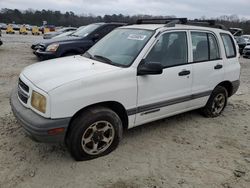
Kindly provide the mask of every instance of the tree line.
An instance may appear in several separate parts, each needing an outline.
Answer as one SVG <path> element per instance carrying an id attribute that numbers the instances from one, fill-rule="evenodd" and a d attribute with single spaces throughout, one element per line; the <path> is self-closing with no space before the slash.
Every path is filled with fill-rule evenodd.
<path id="1" fill-rule="evenodd" d="M 0 10 L 0 22 L 6 23 L 27 24 L 35 25 L 39 26 L 42 25 L 43 21 L 47 21 L 49 24 L 57 26 L 73 26 L 78 27 L 84 25 L 86 25 L 97 22 L 119 22 L 134 23 L 137 19 L 144 18 L 157 18 L 176 17 L 174 16 L 162 16 L 140 15 L 133 15 L 133 16 L 118 14 L 107 15 L 101 16 L 97 16 L 89 14 L 76 15 L 75 13 L 71 11 L 63 13 L 59 11 L 45 10 L 36 10 L 30 9 L 23 11 L 16 9 L 9 9 L 5 8 Z M 242 28 L 245 33 L 250 33 L 250 20 L 243 18 L 240 19 L 237 15 L 225 16 L 221 16 L 213 19 L 216 19 L 218 23 L 224 24 L 227 28 L 232 27 Z M 206 17 L 202 17 L 201 19 L 206 19 Z"/>

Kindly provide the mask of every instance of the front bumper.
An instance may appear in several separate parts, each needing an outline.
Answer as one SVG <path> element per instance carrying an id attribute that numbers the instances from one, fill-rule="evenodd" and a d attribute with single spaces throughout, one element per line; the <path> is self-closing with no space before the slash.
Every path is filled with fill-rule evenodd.
<path id="1" fill-rule="evenodd" d="M 56 58 L 57 57 L 55 53 L 53 52 L 42 51 L 38 49 L 33 52 L 38 58 L 45 60 L 45 59 L 49 59 Z"/>
<path id="2" fill-rule="evenodd" d="M 18 121 L 24 129 L 27 134 L 34 140 L 40 142 L 61 143 L 65 142 L 65 137 L 66 133 L 70 120 L 70 118 L 57 119 L 48 119 L 41 116 L 37 114 L 31 110 L 23 106 L 19 100 L 17 96 L 17 89 L 14 89 L 11 94 L 10 98 L 10 102 L 13 113 Z M 56 128 L 64 128 L 64 132 L 61 133 L 56 135 L 50 135 L 49 136 L 48 131 Z"/>
<path id="3" fill-rule="evenodd" d="M 244 49 L 243 52 L 243 57 L 250 57 L 250 49 Z"/>

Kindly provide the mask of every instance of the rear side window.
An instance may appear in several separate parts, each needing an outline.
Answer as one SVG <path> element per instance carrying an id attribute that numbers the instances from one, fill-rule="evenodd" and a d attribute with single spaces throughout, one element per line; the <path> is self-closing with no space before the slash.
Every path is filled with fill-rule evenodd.
<path id="1" fill-rule="evenodd" d="M 236 50 L 234 42 L 232 38 L 229 34 L 223 34 L 225 33 L 221 34 L 222 40 L 223 41 L 226 54 L 227 58 L 231 58 L 236 57 Z"/>
<path id="2" fill-rule="evenodd" d="M 209 59 L 209 46 L 208 42 L 207 33 L 197 32 L 191 32 L 192 39 L 193 53 L 193 61 L 195 62 L 208 61 Z"/>
<path id="3" fill-rule="evenodd" d="M 217 41 L 215 37 L 215 36 L 210 33 L 200 32 L 191 32 L 192 39 L 193 55 L 193 61 L 196 62 L 210 61 L 220 59 L 220 55 Z"/>

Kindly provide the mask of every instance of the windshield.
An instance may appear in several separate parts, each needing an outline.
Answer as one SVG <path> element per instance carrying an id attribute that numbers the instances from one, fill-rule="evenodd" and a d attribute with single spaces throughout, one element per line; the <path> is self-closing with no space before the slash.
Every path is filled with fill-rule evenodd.
<path id="1" fill-rule="evenodd" d="M 52 38 L 58 38 L 68 36 L 74 33 L 74 31 L 67 31 L 69 32 L 65 32 L 54 37 Z"/>
<path id="2" fill-rule="evenodd" d="M 112 64 L 118 66 L 126 67 L 132 64 L 134 60 L 138 55 L 147 42 L 150 38 L 153 35 L 154 31 L 135 29 L 124 29 L 120 28 L 122 29 L 117 29 L 112 32 L 105 37 L 90 49 L 85 55 L 85 57 L 91 57 L 106 63 Z"/>
<path id="3" fill-rule="evenodd" d="M 99 27 L 100 27 L 100 24 L 91 24 L 87 26 L 86 26 L 81 29 L 80 29 L 75 32 L 74 32 L 73 36 L 77 36 L 84 37 L 88 36 L 88 35 Z"/>

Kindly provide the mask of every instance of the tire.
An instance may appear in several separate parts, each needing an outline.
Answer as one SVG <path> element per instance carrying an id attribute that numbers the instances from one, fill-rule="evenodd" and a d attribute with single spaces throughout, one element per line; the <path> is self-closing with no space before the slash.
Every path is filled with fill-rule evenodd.
<path id="1" fill-rule="evenodd" d="M 213 91 L 211 94 L 209 99 L 206 105 L 202 110 L 204 116 L 206 117 L 210 117 L 212 118 L 220 116 L 227 104 L 228 97 L 228 93 L 226 89 L 227 88 L 225 88 L 221 86 L 217 86 Z"/>
<path id="2" fill-rule="evenodd" d="M 122 137 L 122 123 L 119 117 L 115 112 L 110 109 L 104 107 L 98 106 L 100 107 L 93 107 L 88 109 L 84 111 L 73 120 L 68 131 L 66 139 L 66 144 L 73 158 L 77 161 L 89 160 L 103 156 L 108 154 L 117 148 Z M 96 148 L 93 147 L 96 146 Z"/>

